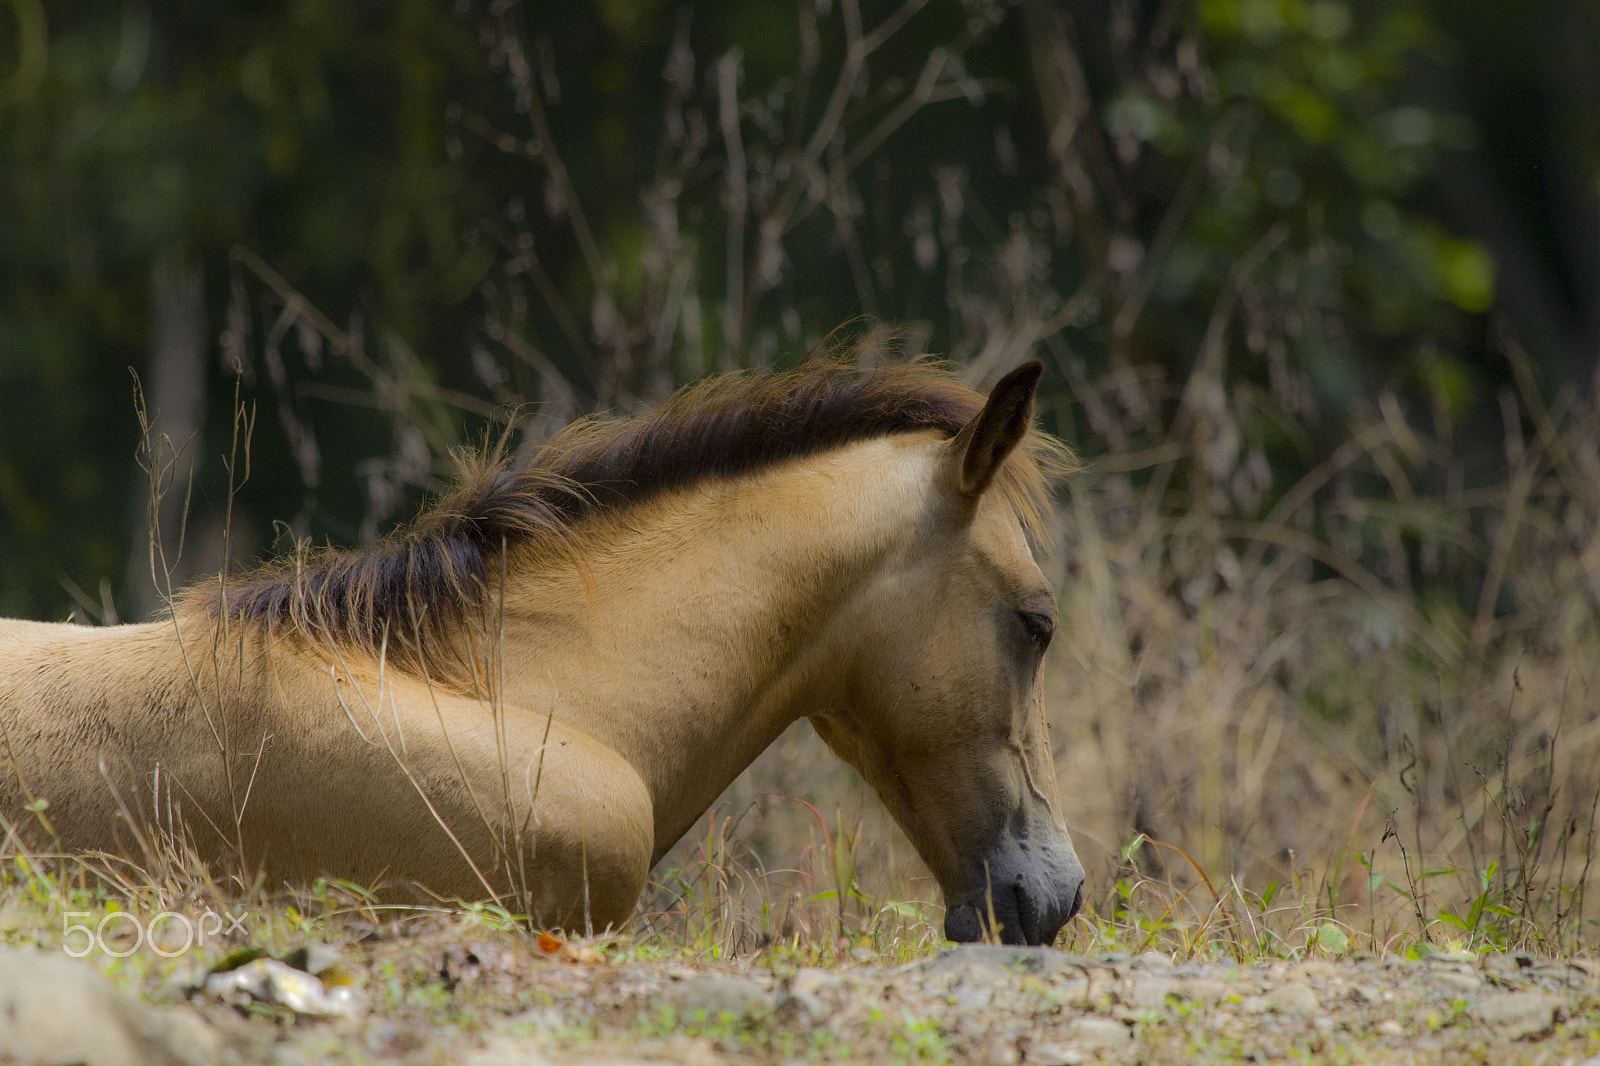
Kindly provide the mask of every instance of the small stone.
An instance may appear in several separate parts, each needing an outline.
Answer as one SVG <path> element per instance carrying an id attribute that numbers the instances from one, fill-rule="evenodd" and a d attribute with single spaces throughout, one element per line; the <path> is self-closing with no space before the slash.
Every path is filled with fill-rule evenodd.
<path id="1" fill-rule="evenodd" d="M 314 1066 L 314 1062 L 304 1050 L 287 1045 L 280 1045 L 272 1050 L 271 1066 Z M 469 1055 L 466 1061 L 467 1066 L 494 1066 L 498 1060 L 491 1059 L 486 1062 L 480 1062 L 473 1056 Z M 519 1056 L 515 1061 L 520 1065 L 527 1062 L 526 1057 Z M 543 1063 L 533 1063 L 528 1066 L 543 1066 Z"/>
<path id="2" fill-rule="evenodd" d="M 1434 975 L 1433 983 L 1448 993 L 1461 993 L 1470 994 L 1482 990 L 1482 982 L 1475 974 L 1452 972 L 1442 972 Z"/>
<path id="3" fill-rule="evenodd" d="M 834 1009 L 818 996 L 807 992 L 797 992 L 792 990 L 779 997 L 774 1009 L 774 1018 L 781 1024 L 791 1028 L 808 1029 L 823 1024 L 831 1015 Z"/>
<path id="4" fill-rule="evenodd" d="M 1172 995 L 1178 983 L 1169 978 L 1149 975 L 1137 977 L 1129 983 L 1130 987 L 1126 991 L 1128 1004 L 1137 1009 L 1144 1010 L 1158 1010 L 1165 1007 L 1168 996 Z"/>
<path id="5" fill-rule="evenodd" d="M 1081 1018 L 1074 1027 L 1072 1034 L 1076 1042 L 1084 1048 L 1090 1049 L 1122 1047 L 1132 1040 L 1131 1030 L 1125 1025 L 1112 1019 L 1095 1016 Z"/>
<path id="6" fill-rule="evenodd" d="M 1257 1062 L 1276 1061 L 1287 1058 L 1287 1050 L 1281 1045 L 1270 1041 L 1261 1043 L 1253 1050 L 1246 1052 L 1244 1057 L 1248 1060 Z"/>
<path id="7" fill-rule="evenodd" d="M 1211 1003 L 1221 1000 L 1227 993 L 1228 987 L 1224 982 L 1207 979 L 1199 978 L 1184 980 L 1176 983 L 1172 991 L 1173 995 L 1180 999 L 1201 1003 Z"/>
<path id="8" fill-rule="evenodd" d="M 1267 1012 L 1272 1005 L 1266 997 L 1258 995 L 1244 996 L 1236 1008 L 1242 1015 L 1259 1015 Z"/>
<path id="9" fill-rule="evenodd" d="M 1379 1035 L 1391 1037 L 1397 1037 L 1403 1034 L 1403 1028 L 1399 1022 L 1392 1018 L 1386 1018 L 1376 1024 L 1375 1030 Z"/>
<path id="10" fill-rule="evenodd" d="M 726 1015 L 741 1017 L 763 1013 L 771 1004 L 771 998 L 764 988 L 753 981 L 730 976 L 712 975 L 692 978 L 668 987 L 663 994 L 663 1000 L 684 1015 L 705 1014 L 709 1019 Z"/>
<path id="11" fill-rule="evenodd" d="M 1355 1003 L 1365 1005 L 1380 1002 L 1381 994 L 1376 990 L 1370 987 L 1361 985 L 1352 985 L 1346 993 L 1348 999 Z"/>
<path id="12" fill-rule="evenodd" d="M 971 1060 L 981 1066 L 1016 1066 L 1021 1060 L 1015 1041 L 998 1036 L 991 1036 L 979 1044 L 973 1051 Z"/>
<path id="13" fill-rule="evenodd" d="M 668 1038 L 659 1048 L 659 1057 L 678 1066 L 718 1066 L 725 1061 L 719 1054 L 715 1042 L 704 1036 L 689 1036 L 680 1034 Z M 590 1066 L 646 1066 L 643 1062 L 631 1059 L 590 1059 Z"/>
<path id="14" fill-rule="evenodd" d="M 843 984 L 839 977 L 829 971 L 819 968 L 805 967 L 798 970 L 789 983 L 790 992 L 815 995 L 838 988 Z"/>
<path id="15" fill-rule="evenodd" d="M 1026 1062 L 1032 1066 L 1078 1066 L 1086 1060 L 1085 1052 L 1077 1048 L 1062 1044 L 1048 1042 L 1035 1044 L 1029 1047 Z"/>
<path id="16" fill-rule="evenodd" d="M 1272 993 L 1269 1000 L 1271 1009 L 1280 1015 L 1305 1015 L 1315 1013 L 1321 1006 L 1319 998 L 1309 986 L 1296 982 L 1290 982 L 1281 986 Z"/>
<path id="17" fill-rule="evenodd" d="M 1422 1006 L 1412 1016 L 1412 1027 L 1419 1031 L 1431 1031 L 1439 1029 L 1445 1023 L 1446 1017 L 1437 1007 Z"/>
<path id="18" fill-rule="evenodd" d="M 1133 963 L 1136 968 L 1161 972 L 1171 972 L 1175 967 L 1173 961 L 1166 955 L 1153 951 L 1148 951 L 1135 956 Z"/>
<path id="19" fill-rule="evenodd" d="M 1600 977 L 1600 959 L 1588 958 L 1575 958 L 1567 961 L 1568 968 L 1581 972 L 1590 979 Z M 1586 1066 L 1591 1060 L 1586 1060 L 1579 1066 Z"/>
<path id="20" fill-rule="evenodd" d="M 1528 992 L 1501 992 L 1482 997 L 1468 1007 L 1470 1014 L 1478 1022 L 1513 1040 L 1537 1036 L 1553 1028 L 1562 1000 L 1554 995 Z"/>
<path id="21" fill-rule="evenodd" d="M 994 994 L 992 989 L 963 984 L 951 996 L 952 1006 L 965 1011 L 976 1011 L 985 1009 L 991 1004 Z"/>

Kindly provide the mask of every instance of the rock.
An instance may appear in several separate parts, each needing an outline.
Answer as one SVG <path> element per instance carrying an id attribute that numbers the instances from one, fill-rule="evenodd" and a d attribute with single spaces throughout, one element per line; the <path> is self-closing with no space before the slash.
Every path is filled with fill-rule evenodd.
<path id="1" fill-rule="evenodd" d="M 980 1011 L 988 1007 L 992 1001 L 994 993 L 992 989 L 963 984 L 951 995 L 952 1006 L 962 1011 Z"/>
<path id="2" fill-rule="evenodd" d="M 60 1063 L 82 1063 L 86 1066 L 197 1066 L 217 1060 L 220 1043 L 208 1025 L 186 1008 L 154 1010 L 119 992 L 90 965 L 61 956 L 0 947 L 0 1062 L 29 1066 L 53 1066 Z"/>
<path id="3" fill-rule="evenodd" d="M 840 988 L 843 983 L 839 977 L 827 970 L 809 967 L 799 969 L 789 983 L 789 987 L 792 992 L 816 995 L 828 991 Z"/>
<path id="4" fill-rule="evenodd" d="M 1513 1040 L 1537 1036 L 1553 1028 L 1563 1000 L 1553 995 L 1529 992 L 1501 992 L 1482 997 L 1469 1006 L 1469 1013 L 1478 1022 Z"/>
<path id="5" fill-rule="evenodd" d="M 1267 997 L 1259 995 L 1249 995 L 1243 997 L 1236 1007 L 1239 1013 L 1246 1016 L 1259 1015 L 1267 1012 L 1273 1006 Z"/>
<path id="6" fill-rule="evenodd" d="M 1387 1018 L 1377 1023 L 1375 1030 L 1379 1035 L 1393 1037 L 1397 1037 L 1403 1034 L 1403 1028 L 1399 1022 L 1392 1018 Z"/>
<path id="7" fill-rule="evenodd" d="M 1340 968 L 1326 959 L 1311 959 L 1302 962 L 1291 969 L 1292 976 L 1302 981 L 1315 980 L 1325 980 L 1336 977 Z"/>
<path id="8" fill-rule="evenodd" d="M 1015 1041 L 999 1036 L 990 1036 L 975 1046 L 968 1060 L 980 1066 L 1015 1066 L 1021 1059 Z"/>
<path id="9" fill-rule="evenodd" d="M 1214 1003 L 1225 997 L 1229 987 L 1221 981 L 1200 978 L 1192 978 L 1177 982 L 1172 990 L 1172 994 L 1180 999 L 1201 1003 Z"/>
<path id="10" fill-rule="evenodd" d="M 1072 1034 L 1076 1044 L 1085 1049 L 1110 1049 L 1123 1047 L 1132 1040 L 1131 1030 L 1123 1024 L 1114 1020 L 1097 1016 L 1088 1016 L 1079 1020 L 1073 1028 Z M 1032 1061 L 1033 1052 L 1029 1053 Z"/>
<path id="11" fill-rule="evenodd" d="M 1271 1009 L 1280 1015 L 1307 1015 L 1315 1013 L 1320 1009 L 1321 1003 L 1316 993 L 1306 984 L 1295 982 L 1289 982 L 1276 989 L 1269 998 Z"/>
<path id="12" fill-rule="evenodd" d="M 1482 980 L 1474 974 L 1453 972 L 1442 972 L 1433 975 L 1432 983 L 1448 994 L 1471 994 L 1482 990 Z"/>
<path id="13" fill-rule="evenodd" d="M 287 1045 L 281 1045 L 273 1049 L 271 1060 L 271 1066 L 315 1066 L 316 1061 L 306 1051 Z M 468 1062 L 474 1061 L 469 1057 Z"/>
<path id="14" fill-rule="evenodd" d="M 798 1029 L 808 1029 L 822 1024 L 833 1014 L 833 1008 L 821 998 L 808 992 L 798 992 L 792 990 L 779 996 L 774 1009 L 774 1018 L 779 1024 Z"/>
<path id="15" fill-rule="evenodd" d="M 1075 1047 L 1053 1042 L 1041 1042 L 1028 1047 L 1026 1062 L 1031 1066 L 1079 1066 L 1087 1059 L 1085 1052 Z"/>
<path id="16" fill-rule="evenodd" d="M 662 999 L 682 1014 L 689 1015 L 704 1013 L 709 1019 L 725 1015 L 740 1017 L 763 1013 L 771 1007 L 772 999 L 768 992 L 753 980 L 729 976 L 714 975 L 697 977 L 685 980 L 664 990 Z"/>
<path id="17" fill-rule="evenodd" d="M 1138 1010 L 1159 1010 L 1165 1007 L 1168 996 L 1174 993 L 1178 986 L 1178 982 L 1166 977 L 1150 975 L 1142 975 L 1133 979 L 1126 990 L 1128 1004 Z"/>
<path id="18" fill-rule="evenodd" d="M 1176 967 L 1170 957 L 1155 951 L 1146 951 L 1134 957 L 1133 963 L 1136 968 L 1160 972 L 1172 972 Z"/>

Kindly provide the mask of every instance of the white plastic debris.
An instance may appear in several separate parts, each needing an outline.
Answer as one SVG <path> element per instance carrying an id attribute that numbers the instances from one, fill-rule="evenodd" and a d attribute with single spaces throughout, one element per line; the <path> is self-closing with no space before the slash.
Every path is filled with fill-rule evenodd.
<path id="1" fill-rule="evenodd" d="M 360 991 L 352 986 L 340 984 L 327 989 L 319 978 L 271 958 L 259 958 L 233 970 L 212 974 L 203 986 L 206 993 L 237 1007 L 244 1007 L 253 1002 L 283 1007 L 297 1014 L 313 1017 L 359 1018 L 366 1010 Z"/>

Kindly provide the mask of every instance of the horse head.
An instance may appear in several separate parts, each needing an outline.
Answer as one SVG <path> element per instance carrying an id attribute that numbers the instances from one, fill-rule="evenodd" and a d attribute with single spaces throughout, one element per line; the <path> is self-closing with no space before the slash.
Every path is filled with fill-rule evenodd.
<path id="1" fill-rule="evenodd" d="M 912 534 L 901 538 L 853 611 L 856 637 L 837 709 L 814 715 L 811 721 L 825 741 L 872 784 L 933 872 L 946 898 L 945 932 L 952 941 L 974 941 L 990 934 L 1007 943 L 1050 944 L 1081 904 L 1083 873 L 1062 817 L 1039 675 L 1042 658 L 1057 626 L 1053 590 L 1032 556 L 1014 500 L 998 487 L 1005 462 L 1029 431 L 1040 365 L 1033 361 L 999 381 L 981 412 L 953 438 L 927 442 L 926 484 Z"/>

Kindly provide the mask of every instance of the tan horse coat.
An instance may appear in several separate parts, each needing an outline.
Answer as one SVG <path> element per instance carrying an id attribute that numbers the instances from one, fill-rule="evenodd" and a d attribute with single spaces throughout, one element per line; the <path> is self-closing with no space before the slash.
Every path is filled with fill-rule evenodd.
<path id="1" fill-rule="evenodd" d="M 600 477 L 558 472 L 591 496 L 537 527 L 495 532 L 494 493 L 545 491 L 546 482 L 509 486 L 495 467 L 432 512 L 450 516 L 440 551 L 403 538 L 359 557 L 306 558 L 229 591 L 190 597 L 168 621 L 113 628 L 0 621 L 0 737 L 11 765 L 0 786 L 0 814 L 26 836 L 73 850 L 139 851 L 156 832 L 181 830 L 206 859 L 293 881 L 328 873 L 368 884 L 413 881 L 449 898 L 498 898 L 549 923 L 597 928 L 626 922 L 651 867 L 744 767 L 791 723 L 809 715 L 824 738 L 874 785 L 946 890 L 951 935 L 971 939 L 1003 879 L 999 919 L 1006 939 L 1049 939 L 1074 907 L 1082 876 L 1065 835 L 1036 676 L 1040 627 L 1053 626 L 1053 594 L 1031 557 L 1018 512 L 1032 467 L 997 477 L 1026 430 L 1035 371 L 976 415 L 983 398 L 962 399 L 954 427 L 913 425 L 753 460 L 744 468 L 638 484 L 648 459 L 606 457 L 631 496 Z M 720 400 L 746 414 L 800 381 L 803 371 Z M 658 423 L 719 403 L 713 390 L 654 417 Z M 605 427 L 578 428 L 576 449 L 614 447 Z M 488 546 L 462 569 L 460 527 Z M 935 382 L 936 370 L 900 367 L 908 385 Z M 959 398 L 956 385 L 938 376 L 936 395 Z M 834 384 L 857 374 L 828 364 Z M 402 609 L 384 600 L 404 588 Z"/>

